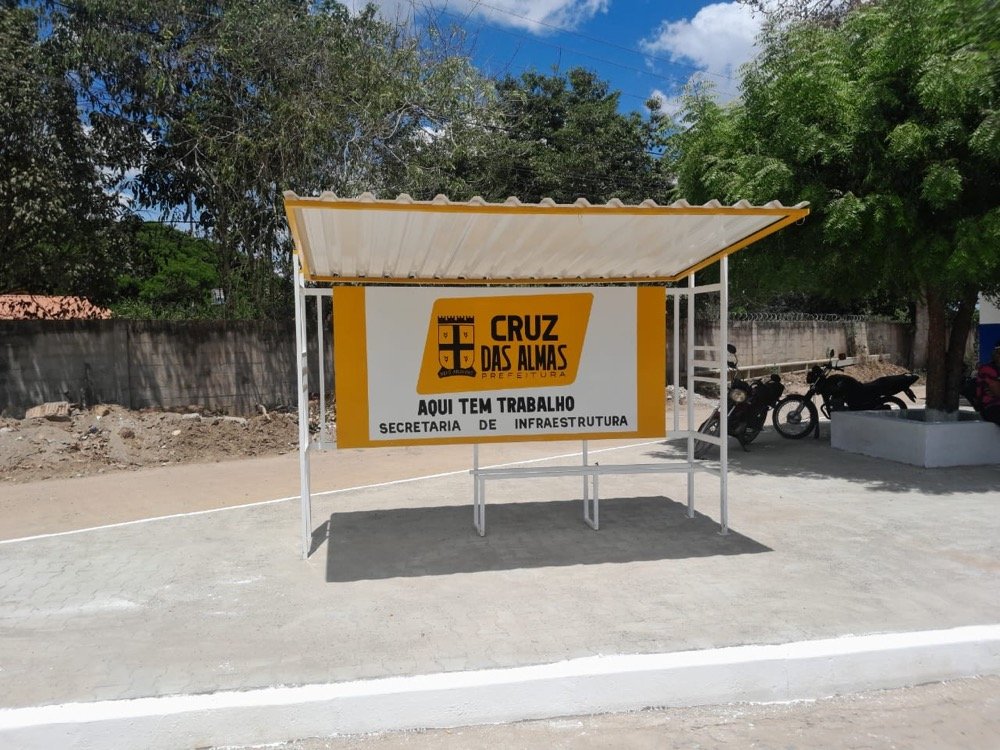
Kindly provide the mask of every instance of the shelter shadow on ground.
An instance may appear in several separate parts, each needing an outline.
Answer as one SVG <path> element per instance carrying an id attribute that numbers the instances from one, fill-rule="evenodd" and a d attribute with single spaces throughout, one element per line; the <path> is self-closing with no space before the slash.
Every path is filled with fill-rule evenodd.
<path id="1" fill-rule="evenodd" d="M 900 493 L 918 492 L 929 495 L 946 495 L 958 493 L 997 493 L 1000 489 L 997 468 L 989 466 L 975 466 L 936 468 L 922 468 L 889 460 L 844 452 L 831 447 L 828 435 L 828 425 L 824 422 L 822 437 L 817 440 L 811 436 L 798 440 L 783 439 L 772 428 L 766 428 L 745 453 L 733 437 L 729 446 L 729 470 L 731 475 L 786 477 L 825 480 L 843 480 L 873 491 Z M 679 442 L 665 444 L 645 455 L 659 460 L 675 460 L 685 454 L 685 444 Z M 708 455 L 708 460 L 718 460 L 718 449 Z"/>
<path id="2" fill-rule="evenodd" d="M 699 513 L 692 520 L 686 517 L 686 506 L 663 497 L 603 498 L 600 507 L 600 530 L 595 532 L 583 523 L 581 501 L 496 503 L 487 506 L 488 535 L 480 538 L 473 529 L 471 506 L 448 506 L 337 513 L 314 534 L 314 550 L 327 537 L 327 582 L 341 582 L 558 566 L 585 565 L 762 553 L 771 549 L 738 533 L 720 536 L 718 523 Z"/>

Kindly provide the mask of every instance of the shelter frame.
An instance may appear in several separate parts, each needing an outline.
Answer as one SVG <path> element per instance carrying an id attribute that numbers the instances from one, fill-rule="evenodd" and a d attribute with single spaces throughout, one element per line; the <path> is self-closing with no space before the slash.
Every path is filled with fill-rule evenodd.
<path id="1" fill-rule="evenodd" d="M 672 404 L 672 429 L 667 431 L 664 441 L 685 441 L 685 457 L 656 464 L 612 465 L 604 467 L 588 464 L 588 441 L 583 441 L 581 451 L 583 463 L 575 466 L 553 467 L 546 473 L 518 467 L 484 468 L 479 467 L 479 444 L 473 444 L 472 466 L 474 527 L 480 535 L 485 535 L 485 504 L 483 484 L 484 478 L 512 478 L 536 476 L 583 476 L 584 521 L 596 530 L 599 522 L 597 494 L 598 476 L 647 473 L 682 473 L 687 477 L 687 517 L 695 517 L 695 474 L 704 473 L 719 478 L 719 534 L 728 535 L 728 421 L 726 408 L 719 408 L 720 427 L 717 436 L 698 433 L 695 423 L 693 394 L 697 383 L 715 384 L 723 401 L 728 391 L 728 256 L 719 258 L 719 282 L 697 286 L 695 269 L 687 273 L 687 286 L 666 288 L 672 331 L 668 350 L 672 356 L 672 380 L 675 386 Z M 333 287 L 328 283 L 320 287 L 308 287 L 297 253 L 293 258 L 299 454 L 302 558 L 307 560 L 314 546 L 312 522 L 311 451 L 327 450 L 333 446 L 327 428 L 327 401 L 324 359 L 324 300 L 330 298 L 332 310 Z M 695 299 L 704 294 L 719 294 L 719 336 L 716 346 L 696 346 L 695 341 Z M 319 430 L 314 439 L 310 433 L 310 406 L 307 303 L 308 298 L 315 299 L 316 335 L 318 362 Z M 684 351 L 686 399 L 684 429 L 681 429 L 681 409 L 677 396 L 680 383 L 681 337 L 681 299 L 687 299 L 686 330 Z M 719 446 L 718 463 L 694 459 L 695 439 Z M 587 484 L 593 482 L 593 499 Z M 503 288 L 503 282 L 494 282 L 494 287 Z"/>
<path id="2" fill-rule="evenodd" d="M 570 204 L 558 204 L 549 197 L 528 205 L 513 197 L 501 203 L 489 203 L 477 195 L 466 202 L 453 202 L 443 195 L 421 202 L 404 193 L 385 201 L 368 192 L 344 200 L 331 193 L 305 198 L 285 191 L 284 204 L 295 248 L 294 267 L 303 557 L 310 553 L 312 538 L 310 472 L 310 450 L 327 447 L 325 374 L 320 360 L 320 430 L 315 442 L 310 435 L 306 299 L 316 298 L 319 350 L 323 349 L 323 306 L 336 284 L 511 287 L 522 285 L 567 287 L 580 284 L 657 285 L 686 280 L 688 285 L 665 290 L 673 306 L 673 382 L 680 384 L 680 357 L 685 356 L 687 392 L 693 395 L 696 383 L 718 384 L 720 399 L 726 400 L 728 389 L 728 256 L 808 216 L 808 203 L 786 206 L 775 200 L 757 207 L 744 200 L 727 207 L 714 200 L 695 207 L 681 199 L 663 206 L 650 199 L 628 206 L 615 198 L 600 206 L 581 198 Z M 603 474 L 674 472 L 688 476 L 688 516 L 694 516 L 694 474 L 709 473 L 720 479 L 720 533 L 728 533 L 728 429 L 726 408 L 720 409 L 718 437 L 696 432 L 692 397 L 688 399 L 683 431 L 676 398 L 673 405 L 673 429 L 663 439 L 687 441 L 685 456 L 671 464 L 588 465 L 586 441 L 582 447 L 583 465 L 559 467 L 556 475 L 584 477 L 584 521 L 598 527 L 597 480 Z M 516 468 L 479 466 L 479 450 L 473 447 L 474 523 L 479 534 L 486 532 L 483 480 L 555 472 L 553 467 Z M 700 347 L 695 344 L 694 303 L 700 294 L 719 294 L 720 324 L 717 346 Z M 695 439 L 719 446 L 719 463 L 709 463 L 694 458 Z M 695 275 L 718 261 L 719 282 L 697 286 Z M 687 300 L 686 348 L 680 352 L 681 300 Z M 587 480 L 593 482 L 594 502 L 588 505 Z"/>

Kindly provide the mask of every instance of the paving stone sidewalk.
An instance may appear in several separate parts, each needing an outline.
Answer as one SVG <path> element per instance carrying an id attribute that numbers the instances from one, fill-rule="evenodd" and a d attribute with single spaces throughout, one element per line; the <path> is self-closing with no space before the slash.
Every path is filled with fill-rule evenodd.
<path id="1" fill-rule="evenodd" d="M 733 451 L 730 478 L 730 537 L 718 535 L 717 480 L 698 476 L 698 517 L 686 519 L 683 476 L 641 476 L 602 480 L 601 531 L 593 532 L 581 520 L 580 480 L 505 481 L 490 485 L 487 538 L 472 532 L 471 480 L 461 475 L 324 496 L 315 500 L 318 548 L 307 562 L 299 559 L 298 504 L 292 501 L 0 545 L 0 704 L 9 707 L 177 694 L 541 663 L 594 654 L 647 653 L 1000 622 L 1000 472 L 995 468 L 921 469 L 833 451 L 826 440 L 785 441 L 768 430 L 748 453 Z M 672 447 L 656 444 L 602 455 L 601 462 L 657 461 L 671 456 Z M 137 494 L 144 492 L 142 472 L 123 477 Z"/>

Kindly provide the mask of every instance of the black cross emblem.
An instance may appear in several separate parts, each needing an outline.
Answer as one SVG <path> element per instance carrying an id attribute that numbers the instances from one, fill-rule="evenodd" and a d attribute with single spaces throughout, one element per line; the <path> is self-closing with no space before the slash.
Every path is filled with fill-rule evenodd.
<path id="1" fill-rule="evenodd" d="M 438 377 L 448 377 L 456 375 L 474 376 L 473 359 L 474 346 L 473 321 L 471 317 L 449 317 L 438 318 L 438 347 L 441 366 Z M 463 361 L 463 354 L 471 354 L 467 367 Z"/>
<path id="2" fill-rule="evenodd" d="M 470 351 L 474 349 L 473 343 L 464 343 L 460 340 L 460 326 L 456 324 L 451 326 L 451 334 L 452 342 L 449 344 L 443 344 L 438 347 L 442 350 L 451 352 L 457 367 L 461 361 L 461 352 L 466 351 Z M 466 333 L 466 339 L 469 335 Z"/>

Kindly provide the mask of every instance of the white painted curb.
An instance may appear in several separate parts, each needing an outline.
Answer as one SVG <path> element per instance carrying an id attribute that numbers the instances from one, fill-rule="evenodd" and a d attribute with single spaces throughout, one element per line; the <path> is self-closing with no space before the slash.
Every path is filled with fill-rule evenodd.
<path id="1" fill-rule="evenodd" d="M 688 706 L 746 701 L 783 701 L 902 686 L 1000 672 L 1000 624 L 933 631 L 858 636 L 766 646 L 759 645 L 661 654 L 589 657 L 545 665 L 232 692 L 57 705 L 0 710 L 0 746 L 26 750 L 124 748 L 172 750 L 220 745 L 272 743 L 301 738 L 421 728 L 436 728 L 629 710 L 655 706 Z"/>

